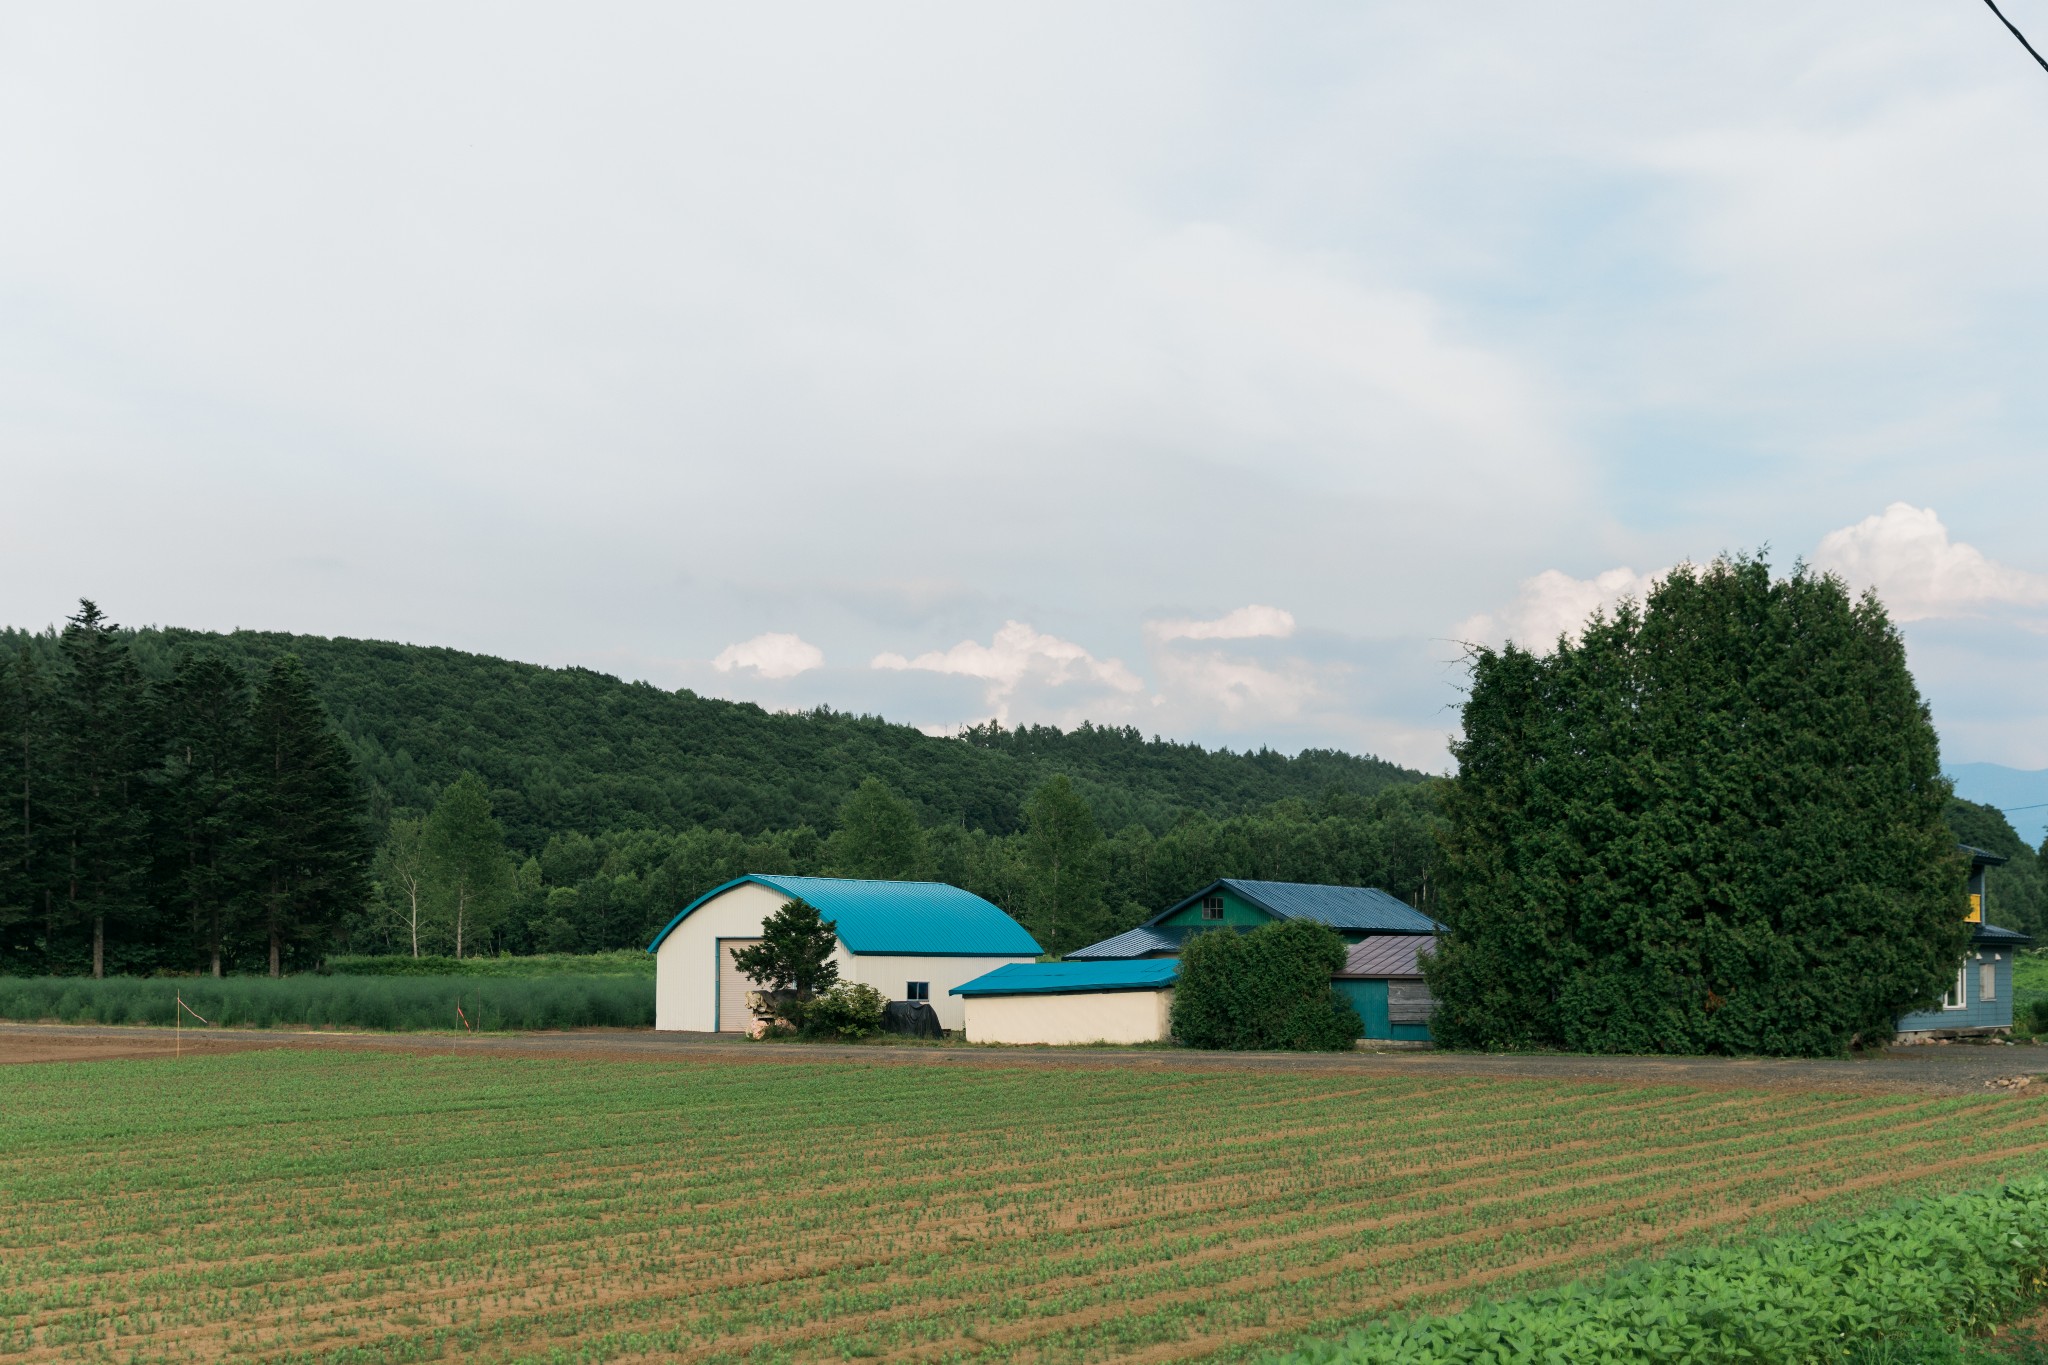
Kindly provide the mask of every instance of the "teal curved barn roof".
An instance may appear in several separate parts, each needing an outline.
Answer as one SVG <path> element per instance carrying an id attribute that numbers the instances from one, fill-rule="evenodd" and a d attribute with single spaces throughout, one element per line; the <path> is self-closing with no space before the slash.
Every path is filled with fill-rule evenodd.
<path id="1" fill-rule="evenodd" d="M 839 939 L 851 953 L 926 956 L 1038 956 L 1043 949 L 1020 925 L 994 904 L 966 890 L 944 883 L 749 874 L 721 885 L 690 903 L 655 936 L 647 951 L 654 953 L 669 934 L 695 910 L 732 888 L 748 883 L 763 885 L 791 899 L 801 899 L 816 908 L 824 919 L 835 922 Z"/>

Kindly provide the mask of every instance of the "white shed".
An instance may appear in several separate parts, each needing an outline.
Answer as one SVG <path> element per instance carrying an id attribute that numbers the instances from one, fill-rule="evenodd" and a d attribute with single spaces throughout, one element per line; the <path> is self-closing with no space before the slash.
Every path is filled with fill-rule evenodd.
<path id="1" fill-rule="evenodd" d="M 649 945 L 656 958 L 656 1029 L 661 1030 L 743 1032 L 751 1022 L 744 995 L 754 988 L 732 963 L 733 951 L 760 941 L 763 923 L 789 900 L 804 900 L 837 926 L 838 943 L 834 956 L 842 980 L 869 985 L 891 1000 L 925 1000 L 948 1030 L 963 1028 L 963 1009 L 951 989 L 1004 963 L 1029 963 L 1041 955 L 1039 945 L 1014 919 L 985 899 L 948 884 L 749 874 L 712 890 L 683 909 Z"/>
<path id="2" fill-rule="evenodd" d="M 1165 1040 L 1170 1034 L 1170 1013 L 1178 960 L 1173 958 L 1020 964 L 1004 966 L 954 988 L 952 993 L 963 1000 L 965 1035 L 969 1042 L 1023 1044 L 1139 1043 Z"/>

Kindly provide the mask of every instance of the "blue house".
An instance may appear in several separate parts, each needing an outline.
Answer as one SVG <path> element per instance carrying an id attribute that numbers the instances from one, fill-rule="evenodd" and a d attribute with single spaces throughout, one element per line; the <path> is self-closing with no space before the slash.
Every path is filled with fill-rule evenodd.
<path id="1" fill-rule="evenodd" d="M 2006 857 L 1964 845 L 1961 850 L 1970 856 L 1968 922 L 1974 926 L 1968 948 L 1952 985 L 1937 1008 L 1911 1013 L 1900 1019 L 1897 1026 L 1901 1042 L 1923 1042 L 1955 1037 L 1994 1035 L 2010 1031 L 2013 1022 L 2012 971 L 2016 951 L 2032 942 L 2030 936 L 1989 923 L 1986 868 L 2006 864 Z"/>
<path id="2" fill-rule="evenodd" d="M 1244 932 L 1275 921 L 1303 919 L 1327 924 L 1348 944 L 1347 963 L 1332 978 L 1332 986 L 1355 1005 L 1369 1039 L 1427 1041 L 1433 1002 L 1422 980 L 1419 964 L 1445 926 L 1380 889 L 1221 878 L 1127 932 L 1066 954 L 1068 963 L 1177 957 L 1190 935 L 1217 930 Z"/>

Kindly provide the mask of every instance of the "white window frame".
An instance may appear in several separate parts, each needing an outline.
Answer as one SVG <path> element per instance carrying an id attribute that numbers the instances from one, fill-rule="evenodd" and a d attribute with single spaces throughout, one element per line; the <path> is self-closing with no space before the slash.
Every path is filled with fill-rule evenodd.
<path id="1" fill-rule="evenodd" d="M 908 981 L 906 985 L 906 1000 L 916 1002 L 929 1002 L 929 981 Z"/>
<path id="2" fill-rule="evenodd" d="M 1967 977 L 1968 963 L 1959 965 L 1953 990 L 1943 996 L 1941 1008 L 1945 1011 L 1958 1011 L 1967 1008 Z"/>

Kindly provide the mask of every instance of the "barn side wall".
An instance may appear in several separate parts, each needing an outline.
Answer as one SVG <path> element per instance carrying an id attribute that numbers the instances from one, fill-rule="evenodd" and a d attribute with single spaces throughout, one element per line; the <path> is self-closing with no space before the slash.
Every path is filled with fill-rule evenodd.
<path id="1" fill-rule="evenodd" d="M 929 1001 L 943 1028 L 960 1031 L 964 1026 L 963 998 L 947 994 L 953 989 L 1010 963 L 1029 963 L 1038 960 L 1031 956 L 924 956 L 844 953 L 843 945 L 838 957 L 842 979 L 871 986 L 892 1001 L 907 1000 L 906 987 L 911 980 L 929 983 Z"/>
<path id="2" fill-rule="evenodd" d="M 1168 1036 L 1172 993 L 1172 990 L 964 997 L 966 1038 L 971 1042 L 988 1043 L 1069 1045 L 1101 1042 L 1125 1044 L 1160 1041 Z"/>

